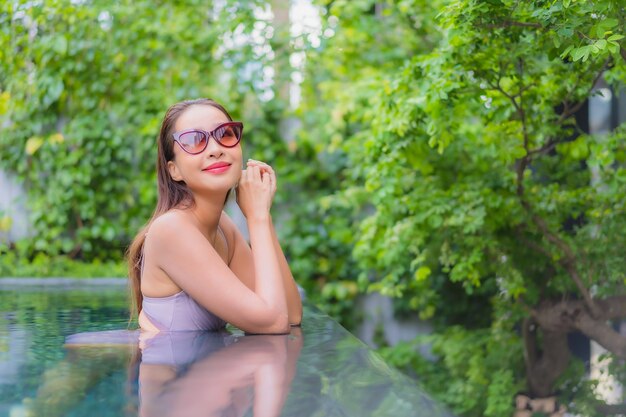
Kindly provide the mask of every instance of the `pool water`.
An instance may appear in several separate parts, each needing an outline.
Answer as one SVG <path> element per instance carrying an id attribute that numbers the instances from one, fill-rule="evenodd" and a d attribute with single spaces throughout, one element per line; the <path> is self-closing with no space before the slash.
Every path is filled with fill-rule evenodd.
<path id="1" fill-rule="evenodd" d="M 14 417 L 41 416 L 280 416 L 449 416 L 448 412 L 419 389 L 417 383 L 389 367 L 378 356 L 352 335 L 314 307 L 305 306 L 303 328 L 294 328 L 291 334 L 279 336 L 245 335 L 236 329 L 218 333 L 200 332 L 181 332 L 147 335 L 135 330 L 128 320 L 128 298 L 125 286 L 8 286 L 0 283 L 0 416 Z"/>
<path id="2" fill-rule="evenodd" d="M 67 350 L 64 346 L 66 336 L 82 332 L 111 329 L 127 329 L 129 320 L 125 286 L 70 288 L 65 286 L 51 287 L 18 286 L 13 288 L 0 287 L 0 416 L 66 416 L 91 415 L 122 416 L 121 410 L 134 401 L 132 389 L 127 392 L 116 390 L 127 378 L 123 363 L 128 357 L 128 353 L 119 349 L 113 354 L 94 354 L 94 359 Z M 76 369 L 92 369 L 93 380 L 87 382 L 84 376 L 75 377 Z M 105 403 L 109 409 L 90 413 L 86 411 Z"/>

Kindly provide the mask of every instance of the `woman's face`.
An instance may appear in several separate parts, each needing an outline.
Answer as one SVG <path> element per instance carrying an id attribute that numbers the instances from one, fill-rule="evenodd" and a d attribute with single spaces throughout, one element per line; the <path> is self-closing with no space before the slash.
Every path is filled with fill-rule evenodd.
<path id="1" fill-rule="evenodd" d="M 236 185 L 241 175 L 242 169 L 242 152 L 240 143 L 231 148 L 223 147 L 211 136 L 205 149 L 199 154 L 189 154 L 182 149 L 178 143 L 174 143 L 174 159 L 168 162 L 168 169 L 172 178 L 176 181 L 184 181 L 189 188 L 194 194 L 213 191 L 217 192 L 226 191 Z M 230 121 L 225 114 L 218 109 L 208 105 L 193 105 L 185 110 L 176 121 L 174 131 L 179 132 L 191 129 L 199 129 L 210 133 L 219 125 Z"/>

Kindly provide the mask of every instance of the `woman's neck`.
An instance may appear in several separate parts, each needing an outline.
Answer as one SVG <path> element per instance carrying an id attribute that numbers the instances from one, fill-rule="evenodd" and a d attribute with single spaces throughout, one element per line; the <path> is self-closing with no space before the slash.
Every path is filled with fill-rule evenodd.
<path id="1" fill-rule="evenodd" d="M 214 196 L 210 198 L 199 196 L 195 196 L 195 204 L 187 210 L 193 215 L 200 229 L 210 242 L 214 243 L 217 229 L 224 205 L 225 195 L 221 199 Z"/>

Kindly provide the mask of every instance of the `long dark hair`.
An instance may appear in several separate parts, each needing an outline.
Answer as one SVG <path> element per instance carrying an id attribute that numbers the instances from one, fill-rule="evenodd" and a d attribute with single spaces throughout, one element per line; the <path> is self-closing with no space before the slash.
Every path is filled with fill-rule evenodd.
<path id="1" fill-rule="evenodd" d="M 176 121 L 185 110 L 194 105 L 205 105 L 214 107 L 221 111 L 230 121 L 234 120 L 223 106 L 211 99 L 202 98 L 200 99 L 182 101 L 173 105 L 167 110 L 162 123 L 157 144 L 157 170 L 158 196 L 156 208 L 147 224 L 137 234 L 129 247 L 126 255 L 128 267 L 129 283 L 131 294 L 131 317 L 140 314 L 143 297 L 141 293 L 141 273 L 143 253 L 143 247 L 147 231 L 152 221 L 169 210 L 176 207 L 191 207 L 194 203 L 193 195 L 184 182 L 180 181 L 174 181 L 171 177 L 167 165 L 168 161 L 174 160 L 174 143 L 172 135 Z"/>

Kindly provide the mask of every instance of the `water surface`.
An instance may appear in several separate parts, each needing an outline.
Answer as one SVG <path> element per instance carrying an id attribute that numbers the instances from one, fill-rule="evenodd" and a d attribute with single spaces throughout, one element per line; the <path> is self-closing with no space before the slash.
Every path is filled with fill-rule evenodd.
<path id="1" fill-rule="evenodd" d="M 386 365 L 379 356 L 330 318 L 311 306 L 306 306 L 302 328 L 295 328 L 289 336 L 248 336 L 235 329 L 220 333 L 198 332 L 163 333 L 152 337 L 129 328 L 125 286 L 102 286 L 68 287 L 10 286 L 0 283 L 0 416 L 252 416 L 448 416 L 446 410 L 422 392 L 416 382 Z"/>

